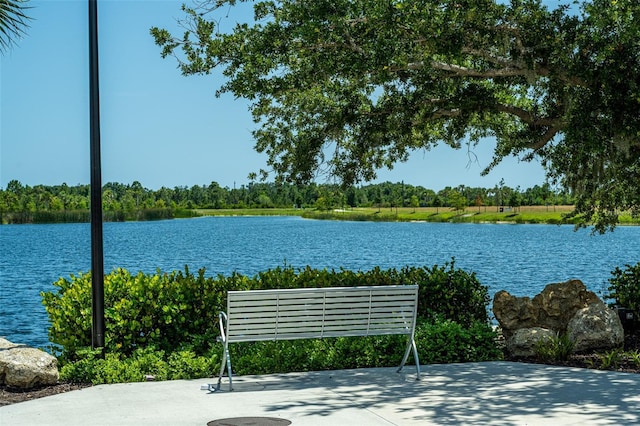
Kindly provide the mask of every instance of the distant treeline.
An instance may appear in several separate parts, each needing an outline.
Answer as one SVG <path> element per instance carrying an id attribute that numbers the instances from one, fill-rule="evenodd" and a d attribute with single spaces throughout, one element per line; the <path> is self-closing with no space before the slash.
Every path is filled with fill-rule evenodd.
<path id="1" fill-rule="evenodd" d="M 461 210 L 468 206 L 507 206 L 516 208 L 522 205 L 561 205 L 574 204 L 570 194 L 562 189 L 554 189 L 548 183 L 523 190 L 506 186 L 503 181 L 492 188 L 470 187 L 462 185 L 455 187 L 447 187 L 437 192 L 420 186 L 388 182 L 366 185 L 344 189 L 337 185 L 327 184 L 314 184 L 302 185 L 267 183 L 252 183 L 235 188 L 222 187 L 216 182 L 207 185 L 187 187 L 183 186 L 153 190 L 145 188 L 136 180 L 132 184 L 108 183 L 102 187 L 104 221 L 151 220 L 190 216 L 193 209 L 296 208 L 312 208 L 322 210 L 351 207 L 449 207 Z M 0 223 L 32 223 L 89 222 L 90 185 L 70 186 L 66 184 L 52 186 L 38 185 L 31 187 L 12 179 L 5 189 L 0 189 Z"/>

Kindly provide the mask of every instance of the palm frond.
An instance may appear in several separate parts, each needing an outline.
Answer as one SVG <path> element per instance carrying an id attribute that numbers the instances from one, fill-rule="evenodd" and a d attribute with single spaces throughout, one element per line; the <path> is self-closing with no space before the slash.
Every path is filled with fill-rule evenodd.
<path id="1" fill-rule="evenodd" d="M 25 10 L 29 8 L 26 4 L 29 0 L 0 0 L 0 52 L 6 52 L 16 40 L 25 34 L 25 29 L 29 26 L 27 22 L 31 19 L 25 14 Z"/>

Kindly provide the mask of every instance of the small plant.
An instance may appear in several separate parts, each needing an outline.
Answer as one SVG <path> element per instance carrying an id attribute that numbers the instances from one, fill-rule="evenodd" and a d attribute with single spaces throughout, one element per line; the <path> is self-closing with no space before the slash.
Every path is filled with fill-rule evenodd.
<path id="1" fill-rule="evenodd" d="M 613 369 L 617 369 L 619 365 L 623 359 L 623 353 L 618 349 L 616 349 L 599 355 L 600 359 L 600 369 L 609 370 Z"/>
<path id="2" fill-rule="evenodd" d="M 536 344 L 535 351 L 536 355 L 542 362 L 559 361 L 566 361 L 573 352 L 574 346 L 574 341 L 569 338 L 566 334 L 561 335 L 557 335 L 551 338 L 546 338 L 539 340 Z"/>
<path id="3" fill-rule="evenodd" d="M 635 367 L 640 368 L 640 351 L 636 350 L 635 351 L 631 351 L 626 353 L 629 359 L 635 366 Z"/>

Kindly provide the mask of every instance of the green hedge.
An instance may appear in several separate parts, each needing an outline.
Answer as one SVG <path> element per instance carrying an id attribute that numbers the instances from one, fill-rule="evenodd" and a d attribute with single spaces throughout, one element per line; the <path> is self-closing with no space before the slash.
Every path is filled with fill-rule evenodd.
<path id="1" fill-rule="evenodd" d="M 297 269 L 285 265 L 250 277 L 235 273 L 228 276 L 207 277 L 203 268 L 193 275 L 187 267 L 182 271 L 131 274 L 127 270 L 117 269 L 104 277 L 105 306 L 105 359 L 96 358 L 88 348 L 91 344 L 91 276 L 88 272 L 60 279 L 54 283 L 55 291 L 41 293 L 50 321 L 49 338 L 66 374 L 77 380 L 84 379 L 92 367 L 95 371 L 91 381 L 113 380 L 127 376 L 114 365 L 133 363 L 129 368 L 137 378 L 140 365 L 149 366 L 155 358 L 163 359 L 165 367 L 156 367 L 154 375 L 175 377 L 174 369 L 167 367 L 171 357 L 180 354 L 183 361 L 191 357 L 197 365 L 211 366 L 201 359 L 217 359 L 210 354 L 221 350 L 215 339 L 219 336 L 218 312 L 225 309 L 227 291 L 238 290 L 342 286 L 419 284 L 419 335 L 424 337 L 418 344 L 426 362 L 434 350 L 441 354 L 432 362 L 488 359 L 495 356 L 494 334 L 488 324 L 487 308 L 489 301 L 486 287 L 481 285 L 474 274 L 456 269 L 454 259 L 441 267 L 409 267 L 385 270 L 378 268 L 368 271 Z M 402 336 L 388 337 L 352 338 L 283 342 L 236 344 L 231 347 L 234 366 L 238 374 L 391 365 L 397 363 L 405 346 Z M 433 336 L 446 332 L 448 343 L 442 346 L 442 339 L 436 339 L 438 348 L 430 346 Z"/>
<path id="2" fill-rule="evenodd" d="M 237 343 L 229 347 L 235 374 L 268 374 L 298 371 L 317 371 L 324 370 L 398 366 L 406 346 L 406 338 L 402 336 L 372 336 L 368 337 L 356 337 L 267 342 Z M 146 375 L 152 375 L 157 380 L 191 379 L 215 376 L 219 369 L 223 346 L 218 345 L 200 356 L 188 349 L 169 353 L 151 347 L 135 349 L 128 357 L 120 353 L 107 353 L 101 357 L 99 352 L 86 349 L 79 352 L 80 357 L 75 361 L 64 364 L 61 370 L 61 378 L 68 381 L 97 384 L 144 381 Z M 502 360 L 502 352 L 495 343 L 496 334 L 488 324 L 475 323 L 469 329 L 451 321 L 437 321 L 432 324 L 423 322 L 416 328 L 416 338 L 421 364 Z M 408 364 L 416 363 L 411 355 Z"/>

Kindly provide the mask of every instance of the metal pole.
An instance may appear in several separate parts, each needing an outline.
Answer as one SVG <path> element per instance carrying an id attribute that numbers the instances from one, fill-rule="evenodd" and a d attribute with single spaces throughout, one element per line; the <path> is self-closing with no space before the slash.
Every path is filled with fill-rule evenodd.
<path id="1" fill-rule="evenodd" d="M 92 345 L 93 349 L 105 347 L 104 297 L 104 281 L 102 196 L 101 169 L 100 144 L 99 78 L 98 67 L 98 39 L 97 0 L 89 0 L 89 33 L 90 109 L 90 145 L 91 191 L 91 244 L 92 266 Z"/>

